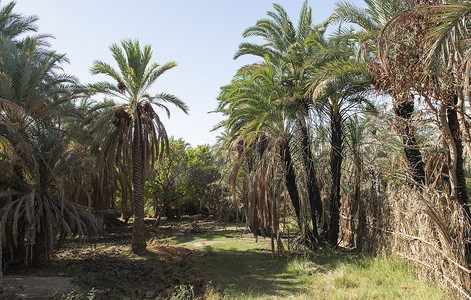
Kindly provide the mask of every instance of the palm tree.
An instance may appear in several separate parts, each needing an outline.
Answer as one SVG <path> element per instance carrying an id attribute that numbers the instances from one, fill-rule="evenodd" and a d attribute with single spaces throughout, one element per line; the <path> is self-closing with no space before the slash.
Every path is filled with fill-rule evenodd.
<path id="1" fill-rule="evenodd" d="M 468 0 L 461 3 L 444 4 L 440 1 L 430 1 L 429 5 L 413 7 L 401 13 L 386 24 L 381 33 L 380 44 L 380 58 L 383 65 L 390 61 L 390 56 L 405 55 L 399 51 L 390 51 L 387 41 L 394 36 L 398 38 L 407 39 L 411 33 L 404 29 L 403 24 L 408 24 L 407 28 L 421 28 L 422 34 L 409 39 L 415 41 L 414 46 L 406 54 L 408 59 L 414 62 L 407 65 L 407 73 L 418 74 L 406 87 L 415 92 L 424 99 L 436 121 L 447 145 L 449 182 L 451 187 L 450 194 L 457 199 L 464 208 L 467 216 L 471 217 L 468 205 L 468 195 L 464 165 L 464 158 L 463 143 L 470 151 L 471 147 L 471 136 L 468 118 L 465 112 L 465 99 L 470 96 L 470 60 L 468 24 L 471 5 Z M 404 62 L 400 67 L 404 68 Z M 398 84 L 404 84 L 400 80 Z"/>
<path id="2" fill-rule="evenodd" d="M 414 101 L 408 97 L 408 94 L 396 93 L 394 91 L 393 84 L 389 82 L 385 83 L 381 80 L 381 69 L 370 59 L 377 53 L 378 49 L 377 45 L 380 32 L 389 21 L 403 11 L 413 6 L 412 2 L 400 0 L 365 0 L 367 8 L 360 8 L 347 2 L 340 2 L 330 19 L 332 22 L 343 22 L 352 23 L 357 25 L 364 30 L 357 35 L 357 40 L 359 44 L 357 54 L 365 60 L 369 65 L 369 70 L 373 72 L 375 78 L 373 82 L 378 90 L 383 91 L 389 94 L 393 97 L 393 104 L 396 117 L 397 127 L 402 138 L 404 147 L 404 152 L 406 159 L 409 172 L 412 178 L 417 184 L 425 184 L 425 177 L 424 164 L 417 140 L 414 133 L 415 131 L 411 120 L 414 112 Z M 385 75 L 383 79 L 387 80 L 389 75 Z"/>
<path id="3" fill-rule="evenodd" d="M 37 30 L 34 24 L 37 19 L 36 17 L 26 17 L 12 12 L 15 5 L 14 1 L 10 3 L 0 9 L 0 34 L 11 38 L 15 38 L 22 33 Z M 2 238 L 0 233 L 0 245 L 2 245 Z M 0 269 L 0 283 L 2 278 L 2 273 Z M 0 259 L 2 255 L 2 250 L 0 246 Z M 0 261 L 0 267 L 1 265 L 1 259 Z"/>
<path id="4" fill-rule="evenodd" d="M 453 189 L 452 193 L 457 197 L 465 208 L 467 214 L 471 219 L 471 215 L 468 204 L 468 196 L 464 167 L 464 163 L 463 142 L 466 147 L 468 156 L 470 158 L 471 142 L 471 135 L 468 115 L 465 112 L 465 98 L 470 99 L 471 95 L 470 83 L 471 59 L 471 48 L 469 42 L 470 36 L 467 25 L 471 19 L 471 1 L 462 1 L 464 2 L 430 6 L 423 9 L 434 9 L 438 8 L 443 11 L 436 16 L 431 32 L 430 45 L 427 50 L 426 65 L 446 83 L 446 78 L 452 76 L 451 80 L 455 86 L 455 95 L 453 101 L 448 109 L 448 118 L 452 135 L 452 139 L 448 138 L 447 142 L 451 145 L 450 150 L 451 170 L 455 169 L 456 176 L 450 176 Z M 453 141 L 455 145 L 453 148 Z"/>
<path id="5" fill-rule="evenodd" d="M 88 186 L 87 201 L 83 204 L 94 210 L 96 214 L 105 219 L 107 210 L 115 208 L 115 194 L 117 190 L 117 183 L 124 174 L 117 172 L 115 166 L 104 163 L 100 159 L 100 143 L 102 139 L 101 127 L 95 126 L 95 122 L 102 115 L 106 114 L 113 110 L 116 105 L 114 101 L 108 100 L 100 102 L 95 101 L 84 91 L 82 86 L 75 86 L 72 92 L 78 96 L 73 103 L 69 103 L 66 109 L 66 113 L 61 120 L 66 134 L 70 139 L 69 151 L 71 155 L 78 157 L 82 167 L 76 171 L 81 174 L 81 180 L 84 185 Z M 128 194 L 133 194 L 132 193 L 122 193 L 124 201 Z M 75 192 L 74 194 L 79 197 L 79 193 Z"/>
<path id="6" fill-rule="evenodd" d="M 11 173 L 11 181 L 1 195 L 5 202 L 1 212 L 2 235 L 9 237 L 7 241 L 14 250 L 14 258 L 39 266 L 49 264 L 58 231 L 81 234 L 99 229 L 99 221 L 84 209 L 74 203 L 65 188 L 66 180 L 70 175 L 73 168 L 66 154 L 69 140 L 65 135 L 60 121 L 63 114 L 64 105 L 71 102 L 72 96 L 70 92 L 74 79 L 68 75 L 56 73 L 64 57 L 41 47 L 32 38 L 26 43 L 19 44 L 4 36 L 0 36 L 0 146 L 9 163 L 8 167 Z"/>
<path id="7" fill-rule="evenodd" d="M 112 133 L 105 138 L 101 148 L 103 154 L 124 171 L 124 167 L 132 167 L 132 177 L 134 201 L 134 221 L 132 245 L 132 252 L 141 255 L 146 251 L 146 244 L 144 222 L 144 184 L 149 166 L 163 151 L 168 145 L 168 138 L 165 128 L 158 115 L 154 110 L 152 105 L 165 109 L 169 116 L 170 112 L 163 102 L 167 102 L 173 104 L 187 114 L 188 108 L 185 103 L 171 94 L 161 93 L 151 96 L 148 91 L 155 82 L 162 74 L 176 66 L 176 62 L 169 62 L 161 66 L 156 63 L 150 64 L 152 56 L 151 45 L 146 45 L 141 49 L 138 41 L 126 40 L 121 42 L 121 47 L 117 44 L 110 45 L 110 49 L 119 69 L 115 70 L 111 65 L 101 61 L 95 61 L 91 70 L 91 74 L 103 74 L 110 77 L 115 83 L 103 82 L 90 86 L 91 90 L 109 95 L 115 98 L 123 100 L 124 104 L 115 108 L 113 114 L 108 114 L 103 118 L 113 118 L 109 128 Z M 123 167 L 121 163 L 122 159 L 126 163 Z"/>
<path id="8" fill-rule="evenodd" d="M 265 44 L 261 45 L 250 43 L 240 43 L 239 50 L 235 55 L 235 59 L 244 55 L 254 55 L 262 58 L 267 54 L 272 63 L 284 69 L 286 75 L 282 84 L 289 89 L 281 98 L 273 100 L 276 103 L 291 106 L 296 111 L 293 115 L 297 129 L 297 134 L 300 154 L 304 170 L 311 216 L 314 228 L 313 233 L 316 240 L 320 220 L 323 212 L 323 207 L 316 175 L 314 160 L 311 147 L 311 135 L 309 129 L 309 113 L 313 103 L 306 95 L 306 82 L 309 77 L 307 59 L 314 49 L 306 42 L 313 32 L 311 10 L 306 1 L 302 6 L 297 27 L 295 27 L 286 12 L 280 5 L 274 4 L 275 12 L 267 12 L 269 18 L 258 20 L 256 25 L 246 29 L 243 36 L 248 37 L 254 36 L 263 38 Z M 321 26 L 316 30 L 323 30 Z"/>
<path id="9" fill-rule="evenodd" d="M 272 64 L 267 55 L 263 65 L 250 66 L 240 71 L 229 85 L 222 88 L 218 99 L 220 103 L 217 111 L 222 113 L 228 118 L 218 125 L 225 128 L 227 134 L 221 147 L 227 148 L 237 151 L 237 160 L 233 168 L 231 179 L 234 192 L 237 176 L 245 164 L 245 175 L 251 175 L 252 183 L 243 182 L 243 197 L 247 212 L 247 217 L 251 229 L 254 234 L 268 235 L 277 241 L 277 246 L 281 247 L 278 222 L 278 199 L 281 192 L 277 188 L 279 182 L 283 183 L 290 197 L 300 228 L 305 228 L 296 177 L 294 162 L 291 154 L 290 145 L 293 135 L 291 115 L 287 107 L 276 105 L 272 102 L 284 95 L 284 89 L 280 81 L 284 75 L 283 70 Z M 275 176 L 282 172 L 284 176 Z"/>
<path id="10" fill-rule="evenodd" d="M 355 58 L 355 34 L 349 31 L 339 31 L 330 38 L 326 39 L 323 30 L 314 32 L 308 41 L 316 51 L 310 57 L 310 67 L 309 92 L 312 96 L 315 106 L 321 115 L 326 115 L 330 123 L 330 140 L 331 152 L 330 159 L 332 187 L 330 193 L 330 220 L 328 228 L 328 241 L 333 245 L 337 244 L 339 231 L 340 209 L 340 192 L 342 172 L 344 129 L 344 123 L 353 113 L 356 108 L 358 113 L 358 104 L 367 100 L 361 95 L 369 88 L 371 79 L 367 71 L 365 63 Z"/>

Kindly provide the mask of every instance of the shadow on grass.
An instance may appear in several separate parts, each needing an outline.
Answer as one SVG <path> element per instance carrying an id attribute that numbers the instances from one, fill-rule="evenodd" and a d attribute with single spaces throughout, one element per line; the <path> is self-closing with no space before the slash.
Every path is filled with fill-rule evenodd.
<path id="1" fill-rule="evenodd" d="M 176 236 L 170 239 L 177 244 L 175 245 L 188 243 L 198 241 L 211 241 L 218 240 L 231 239 L 236 238 L 241 236 L 241 230 L 223 230 L 221 231 L 216 231 L 208 232 L 197 234 L 186 235 Z"/>
<path id="2" fill-rule="evenodd" d="M 280 296 L 288 294 L 296 294 L 303 291 L 302 287 L 296 284 L 296 276 L 286 273 L 288 262 L 285 260 L 274 260 L 270 253 L 262 253 L 256 250 L 216 249 L 208 245 L 202 249 L 202 258 L 203 268 L 209 271 L 214 286 L 226 296 L 235 297 L 247 295 L 254 296 Z"/>
<path id="3" fill-rule="evenodd" d="M 254 249 L 243 250 L 234 248 L 224 249 L 207 245 L 201 248 L 202 256 L 202 267 L 208 271 L 214 286 L 221 294 L 230 298 L 244 298 L 248 297 L 261 298 L 277 296 L 284 297 L 309 294 L 308 290 L 314 278 L 314 273 L 326 273 L 343 264 L 353 263 L 359 268 L 365 268 L 369 263 L 367 258 L 363 258 L 354 253 L 348 253 L 338 250 L 328 249 L 322 250 L 306 259 L 299 257 L 273 259 L 270 251 L 266 250 Z M 302 266 L 293 266 L 293 260 Z"/>

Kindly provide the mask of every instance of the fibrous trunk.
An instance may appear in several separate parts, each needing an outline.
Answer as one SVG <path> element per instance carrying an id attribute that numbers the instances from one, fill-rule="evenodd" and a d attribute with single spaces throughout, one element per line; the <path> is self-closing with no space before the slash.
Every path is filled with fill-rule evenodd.
<path id="1" fill-rule="evenodd" d="M 43 267 L 49 265 L 52 255 L 52 244 L 50 240 L 52 233 L 47 232 L 47 227 L 42 224 L 41 229 L 37 232 L 34 243 L 32 251 L 33 251 L 32 265 L 36 267 Z"/>
<path id="2" fill-rule="evenodd" d="M 341 117 L 338 111 L 331 111 L 331 149 L 330 162 L 332 178 L 332 185 L 330 197 L 330 218 L 329 227 L 328 240 L 331 245 L 336 246 L 338 241 L 339 233 L 340 209 L 340 182 L 341 176 L 342 154 L 342 140 L 341 121 Z"/>
<path id="3" fill-rule="evenodd" d="M 307 127 L 298 118 L 297 122 L 299 133 L 301 150 L 301 154 L 306 180 L 307 189 L 309 202 L 310 206 L 311 217 L 313 228 L 312 236 L 318 241 L 319 239 L 318 230 L 320 227 L 320 223 L 323 211 L 322 202 L 320 194 L 320 190 L 317 181 L 316 173 L 312 154 L 311 149 Z"/>
<path id="4" fill-rule="evenodd" d="M 354 191 L 354 200 L 351 207 L 352 215 L 357 219 L 356 228 L 354 231 L 356 233 L 354 238 L 356 247 L 360 252 L 362 248 L 362 240 L 364 235 L 365 221 L 365 208 L 362 204 L 361 197 L 361 190 L 362 168 L 361 154 L 360 150 L 355 148 L 354 151 L 354 165 L 355 163 L 354 172 L 354 180 L 355 184 Z"/>
<path id="5" fill-rule="evenodd" d="M 466 184 L 466 179 L 464 167 L 463 150 L 463 146 L 462 142 L 461 135 L 459 128 L 458 118 L 456 109 L 452 106 L 447 108 L 447 119 L 451 134 L 453 143 L 455 144 L 455 151 L 454 156 L 449 158 L 454 160 L 454 162 L 449 164 L 454 166 L 454 168 L 449 168 L 449 171 L 456 173 L 449 177 L 452 178 L 456 178 L 456 183 L 452 185 L 453 189 L 452 193 L 458 200 L 460 204 L 464 206 L 465 212 L 468 217 L 471 217 L 468 204 L 468 196 Z M 457 101 L 456 95 L 453 100 L 455 105 Z"/>
<path id="6" fill-rule="evenodd" d="M 280 154 L 285 166 L 285 181 L 286 187 L 296 214 L 299 225 L 301 221 L 300 202 L 299 195 L 296 183 L 296 177 L 293 164 L 290 149 L 287 143 L 281 146 L 280 150 Z"/>
<path id="7" fill-rule="evenodd" d="M 3 249 L 2 245 L 3 245 L 2 235 L 0 233 L 0 286 L 3 286 Z"/>
<path id="8" fill-rule="evenodd" d="M 414 105 L 413 101 L 406 100 L 404 101 L 396 101 L 394 109 L 396 116 L 398 117 L 399 129 L 403 142 L 404 152 L 409 172 L 413 180 L 417 183 L 421 185 L 425 184 L 425 177 L 424 164 L 418 143 L 415 137 L 414 129 L 411 123 L 411 117 L 414 110 Z"/>
<path id="9" fill-rule="evenodd" d="M 139 113 L 134 122 L 134 130 L 132 154 L 133 164 L 133 176 L 134 198 L 134 221 L 132 239 L 131 245 L 133 253 L 141 255 L 146 251 L 146 243 L 144 221 L 144 174 L 142 130 Z"/>

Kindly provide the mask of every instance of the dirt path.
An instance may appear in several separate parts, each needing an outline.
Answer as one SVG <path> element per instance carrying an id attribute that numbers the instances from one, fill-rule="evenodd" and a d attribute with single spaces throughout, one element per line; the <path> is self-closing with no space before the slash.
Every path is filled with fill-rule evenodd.
<path id="1" fill-rule="evenodd" d="M 73 278 L 67 277 L 48 277 L 26 276 L 4 276 L 3 281 L 3 292 L 0 296 L 0 299 L 53 299 L 54 292 L 59 296 L 63 294 L 66 294 L 72 291 L 79 291 L 80 289 L 78 285 L 73 282 Z"/>

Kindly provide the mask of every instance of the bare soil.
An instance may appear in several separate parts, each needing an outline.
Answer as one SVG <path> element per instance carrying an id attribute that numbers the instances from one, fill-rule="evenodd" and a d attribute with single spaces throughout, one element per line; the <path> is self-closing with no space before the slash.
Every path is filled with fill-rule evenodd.
<path id="1" fill-rule="evenodd" d="M 74 278 L 66 277 L 50 277 L 24 276 L 10 275 L 4 277 L 3 284 L 3 291 L 2 298 L 7 299 L 51 299 L 55 295 L 60 295 L 69 293 L 73 291 L 80 291 L 80 287 L 74 282 Z"/>
<path id="2" fill-rule="evenodd" d="M 164 239 L 170 236 L 192 234 L 201 229 L 197 226 L 182 226 L 175 223 L 158 228 L 154 228 L 149 224 L 148 229 L 149 237 L 146 256 L 140 257 L 129 253 L 129 247 L 131 236 L 131 228 L 113 228 L 103 235 L 80 243 L 74 240 L 68 241 L 56 252 L 50 268 L 39 270 L 17 271 L 4 275 L 4 281 L 0 294 L 0 299 L 55 299 L 71 292 L 87 294 L 94 287 L 95 299 L 168 299 L 173 295 L 182 291 L 190 292 L 192 297 L 202 296 L 207 290 L 209 278 L 205 272 L 201 269 L 198 251 L 171 245 Z M 191 285 L 192 291 L 185 291 Z"/>

